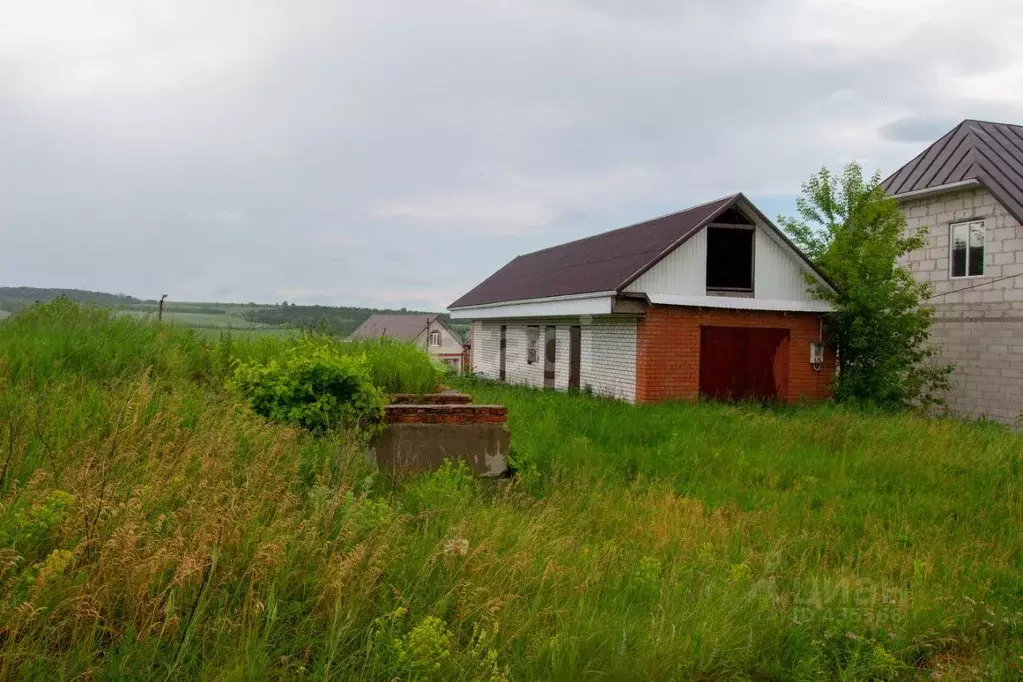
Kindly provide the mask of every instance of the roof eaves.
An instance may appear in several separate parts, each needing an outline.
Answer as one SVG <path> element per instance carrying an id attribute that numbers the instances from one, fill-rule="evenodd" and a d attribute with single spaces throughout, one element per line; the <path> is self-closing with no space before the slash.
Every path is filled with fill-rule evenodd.
<path id="1" fill-rule="evenodd" d="M 1013 217 L 1022 224 L 1023 222 L 1023 202 L 1016 199 L 1011 191 L 1006 189 L 985 167 L 978 174 L 978 180 Z"/>
<path id="2" fill-rule="evenodd" d="M 916 198 L 920 198 L 931 195 L 944 193 L 976 186 L 984 184 L 979 179 L 971 177 L 971 178 L 963 180 L 905 192 L 897 194 L 888 195 L 889 198 L 899 201 Z"/>
<path id="3" fill-rule="evenodd" d="M 569 294 L 522 299 L 507 299 L 483 303 L 458 306 L 451 305 L 448 310 L 463 310 L 509 306 L 510 305 L 540 303 L 556 301 L 565 301 L 598 298 L 613 296 L 618 293 L 616 290 L 596 290 L 592 291 Z"/>

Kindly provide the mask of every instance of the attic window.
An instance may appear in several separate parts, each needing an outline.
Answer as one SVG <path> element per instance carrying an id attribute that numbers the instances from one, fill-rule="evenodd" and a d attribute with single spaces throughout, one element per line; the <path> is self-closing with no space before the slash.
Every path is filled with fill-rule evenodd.
<path id="1" fill-rule="evenodd" d="M 439 330 L 432 330 L 429 335 L 428 346 L 441 346 L 441 334 Z"/>
<path id="2" fill-rule="evenodd" d="M 708 290 L 747 292 L 753 292 L 753 248 L 754 230 L 739 226 L 733 227 L 707 227 L 707 257 L 706 286 Z"/>

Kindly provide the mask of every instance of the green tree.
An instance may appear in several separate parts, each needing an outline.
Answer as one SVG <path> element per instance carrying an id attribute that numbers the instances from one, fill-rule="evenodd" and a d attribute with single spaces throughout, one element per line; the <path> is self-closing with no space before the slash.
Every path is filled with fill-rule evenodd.
<path id="1" fill-rule="evenodd" d="M 925 245 L 926 230 L 909 233 L 905 219 L 895 201 L 886 196 L 876 172 L 868 181 L 856 162 L 847 165 L 840 176 L 823 168 L 805 184 L 797 201 L 797 218 L 780 218 L 780 224 L 836 285 L 837 292 L 812 280 L 815 296 L 832 303 L 836 311 L 827 318 L 826 329 L 839 354 L 839 369 L 835 389 L 835 399 L 872 403 L 888 407 L 941 404 L 941 393 L 948 389 L 952 366 L 934 362 L 937 348 L 928 342 L 933 311 L 925 304 L 932 292 L 929 283 L 918 282 L 904 264 L 906 254 Z"/>

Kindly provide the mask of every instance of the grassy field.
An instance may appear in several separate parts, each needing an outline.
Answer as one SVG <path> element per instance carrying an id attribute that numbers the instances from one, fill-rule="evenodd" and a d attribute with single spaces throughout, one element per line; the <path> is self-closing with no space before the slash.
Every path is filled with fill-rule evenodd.
<path id="1" fill-rule="evenodd" d="M 1023 497 L 1020 484 L 1023 438 L 999 426 L 857 412 L 829 405 L 779 409 L 701 404 L 646 407 L 478 382 L 462 382 L 480 401 L 508 404 L 516 478 L 481 481 L 454 467 L 400 482 L 374 473 L 362 458 L 358 433 L 318 438 L 256 418 L 225 385 L 231 359 L 271 358 L 286 341 L 209 343 L 187 329 L 92 312 L 43 311 L 0 327 L 0 678 L 475 680 L 656 679 L 1020 679 L 1023 650 Z M 390 361 L 380 364 L 380 382 L 401 371 Z"/>
<path id="2" fill-rule="evenodd" d="M 269 325 L 251 322 L 245 320 L 237 316 L 220 313 L 194 312 L 164 311 L 163 321 L 169 324 L 174 324 L 187 327 L 198 328 L 229 329 L 237 328 L 242 329 L 270 329 Z M 136 316 L 155 319 L 157 315 L 154 311 L 146 310 L 127 310 L 128 313 Z"/>
<path id="3" fill-rule="evenodd" d="M 236 314 L 228 312 L 192 312 L 179 309 L 164 311 L 163 322 L 168 325 L 184 327 L 196 330 L 200 335 L 210 341 L 215 342 L 226 334 L 244 340 L 250 340 L 266 336 L 284 339 L 299 335 L 301 331 L 294 329 L 287 329 L 249 321 Z M 131 309 L 123 312 L 145 320 L 152 321 L 156 320 L 156 313 L 146 309 Z M 243 306 L 234 306 L 242 310 Z"/>

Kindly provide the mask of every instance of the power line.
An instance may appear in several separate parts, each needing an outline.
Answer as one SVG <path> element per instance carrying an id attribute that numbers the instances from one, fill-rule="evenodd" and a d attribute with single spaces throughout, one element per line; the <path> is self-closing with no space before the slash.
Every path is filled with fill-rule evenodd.
<path id="1" fill-rule="evenodd" d="M 1015 275 L 1008 275 L 973 285 L 956 289 L 951 291 L 934 294 L 922 300 L 930 300 L 937 297 L 961 292 L 984 286 L 992 285 L 1000 281 L 1021 276 L 1019 273 Z"/>

